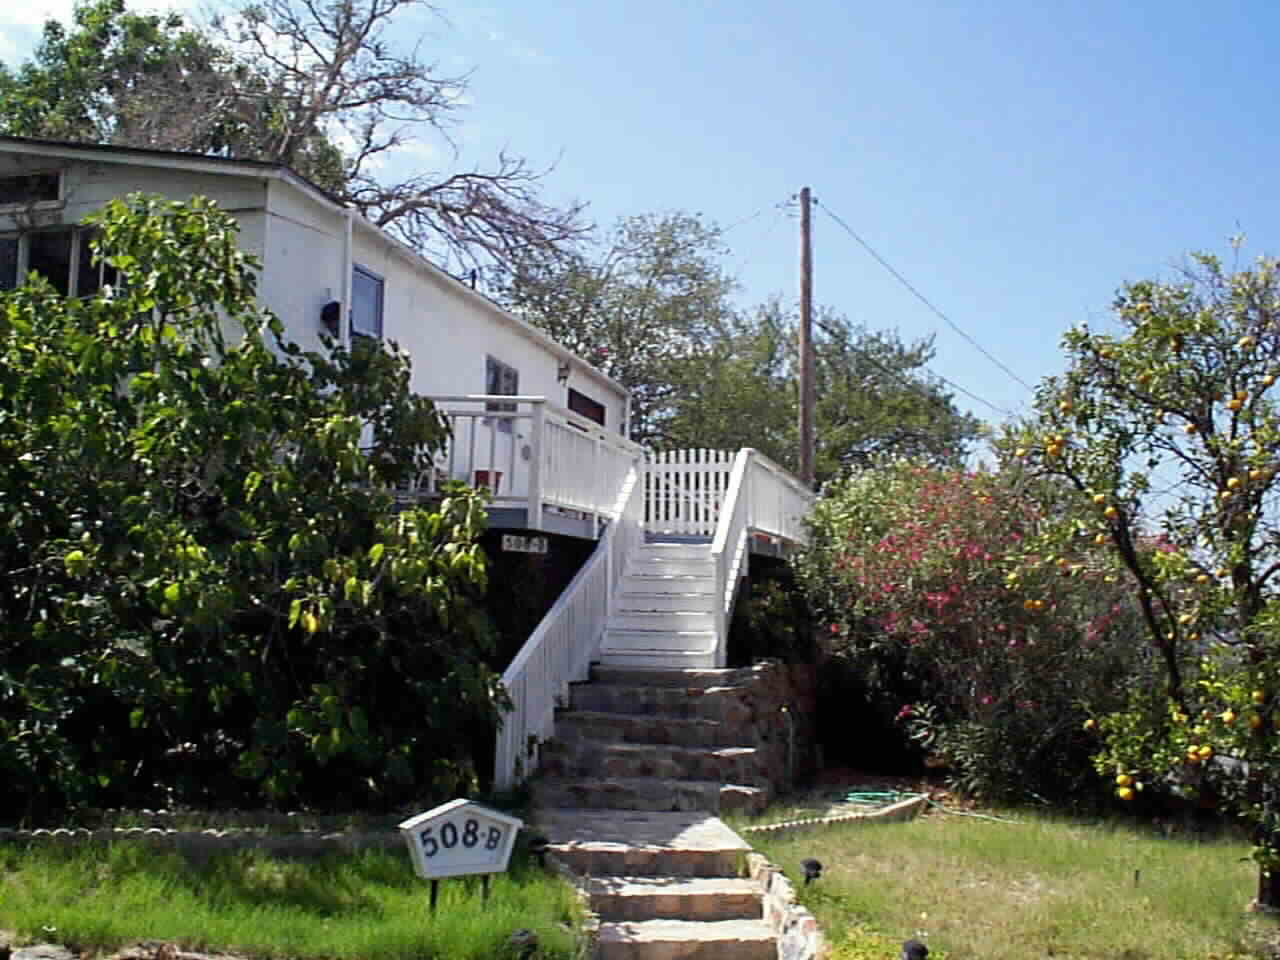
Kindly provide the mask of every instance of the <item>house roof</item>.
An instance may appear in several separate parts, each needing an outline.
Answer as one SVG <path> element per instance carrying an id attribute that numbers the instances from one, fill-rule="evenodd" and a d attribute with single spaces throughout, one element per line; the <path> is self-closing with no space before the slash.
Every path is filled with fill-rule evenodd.
<path id="1" fill-rule="evenodd" d="M 627 388 L 551 337 L 539 328 L 509 312 L 495 301 L 428 260 L 423 255 L 365 217 L 340 198 L 318 186 L 286 165 L 276 162 L 213 156 L 169 150 L 0 135 L 0 153 L 27 153 L 69 159 L 83 159 L 90 156 L 109 162 L 180 169 L 198 172 L 272 179 L 289 185 L 338 210 L 351 214 L 362 229 L 379 235 L 404 258 L 430 271 L 451 289 L 562 359 L 578 361 L 583 374 L 626 395 Z"/>

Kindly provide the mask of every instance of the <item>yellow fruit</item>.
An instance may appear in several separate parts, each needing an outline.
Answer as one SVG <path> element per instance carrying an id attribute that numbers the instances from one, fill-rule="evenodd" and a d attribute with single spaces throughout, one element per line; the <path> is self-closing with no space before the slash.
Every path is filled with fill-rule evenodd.
<path id="1" fill-rule="evenodd" d="M 1233 710 L 1228 709 L 1220 715 L 1220 719 L 1228 726 L 1233 725 L 1236 719 L 1236 715 Z"/>
<path id="2" fill-rule="evenodd" d="M 1263 718 L 1255 713 L 1248 718 L 1248 723 L 1251 729 L 1256 730 L 1260 729 L 1263 725 Z"/>
<path id="3" fill-rule="evenodd" d="M 1268 388 L 1276 383 L 1276 376 L 1269 374 L 1262 378 L 1261 382 L 1264 388 Z"/>
<path id="4" fill-rule="evenodd" d="M 1015 450 L 1015 457 L 1020 458 L 1025 458 L 1027 454 L 1026 448 L 1020 447 Z"/>
<path id="5" fill-rule="evenodd" d="M 1252 348 L 1256 342 L 1252 336 L 1243 336 L 1237 342 L 1237 347 L 1242 350 Z"/>
<path id="6" fill-rule="evenodd" d="M 1252 481 L 1256 481 L 1262 477 L 1262 471 L 1258 469 L 1253 469 L 1249 471 L 1249 479 Z"/>
<path id="7" fill-rule="evenodd" d="M 1234 395 L 1235 398 L 1243 401 L 1247 399 L 1248 395 L 1247 391 L 1243 390 L 1237 390 Z"/>
<path id="8" fill-rule="evenodd" d="M 1265 693 L 1260 690 L 1254 690 L 1251 695 L 1252 702 L 1259 705 L 1265 702 Z"/>
<path id="9" fill-rule="evenodd" d="M 1134 792 L 1132 788 L 1126 786 L 1120 788 L 1116 791 L 1119 798 L 1124 801 L 1128 801 L 1132 799 L 1134 795 Z"/>
<path id="10" fill-rule="evenodd" d="M 319 622 L 316 616 L 310 612 L 302 613 L 301 619 L 301 623 L 306 633 L 313 634 L 317 632 L 319 626 Z"/>
<path id="11" fill-rule="evenodd" d="M 1066 413 L 1070 412 L 1072 408 L 1072 404 L 1068 401 L 1064 401 L 1058 405 L 1061 412 Z"/>
<path id="12" fill-rule="evenodd" d="M 1104 533 L 1100 533 L 1095 536 L 1094 541 L 1097 545 L 1105 545 L 1107 542 L 1107 537 Z"/>
<path id="13" fill-rule="evenodd" d="M 1211 578 L 1206 574 L 1201 574 L 1196 577 L 1196 582 L 1200 584 L 1205 584 L 1210 582 Z"/>
<path id="14" fill-rule="evenodd" d="M 1182 725 L 1186 723 L 1188 718 L 1185 714 L 1179 712 L 1174 714 L 1173 719 L 1175 723 Z"/>
<path id="15" fill-rule="evenodd" d="M 1228 488 L 1233 490 L 1239 487 L 1241 482 L 1240 478 L 1233 476 L 1228 479 L 1226 484 Z"/>
<path id="16" fill-rule="evenodd" d="M 1054 443 L 1056 444 L 1051 444 L 1046 447 L 1046 454 L 1051 457 L 1055 457 L 1059 455 L 1061 451 L 1061 445 Z"/>
<path id="17" fill-rule="evenodd" d="M 1207 759 L 1213 755 L 1213 748 L 1208 745 L 1202 745 L 1198 748 L 1197 752 L 1201 759 Z"/>
<path id="18" fill-rule="evenodd" d="M 1133 783 L 1133 779 L 1129 774 L 1118 774 L 1115 780 L 1117 785 L 1122 787 L 1131 785 Z"/>
<path id="19" fill-rule="evenodd" d="M 1096 726 L 1096 722 L 1093 718 L 1089 718 L 1084 722 L 1083 727 L 1084 730 L 1089 731 L 1093 730 Z"/>
<path id="20" fill-rule="evenodd" d="M 1106 495 L 1099 493 L 1099 494 L 1095 494 L 1092 498 L 1093 503 L 1100 506 L 1106 503 Z"/>
<path id="21" fill-rule="evenodd" d="M 1179 623 L 1182 625 L 1188 625 L 1193 622 L 1194 618 L 1193 614 L 1184 614 L 1179 617 Z"/>
<path id="22" fill-rule="evenodd" d="M 1227 407 L 1232 411 L 1238 411 L 1242 408 L 1244 404 L 1242 400 L 1235 398 L 1227 403 Z"/>
<path id="23" fill-rule="evenodd" d="M 1189 435 L 1193 435 L 1197 432 L 1197 428 L 1195 424 L 1188 424 L 1184 426 L 1184 432 Z"/>
<path id="24" fill-rule="evenodd" d="M 1108 506 L 1104 511 L 1104 516 L 1108 519 L 1115 519 L 1118 515 L 1118 510 L 1113 506 Z"/>

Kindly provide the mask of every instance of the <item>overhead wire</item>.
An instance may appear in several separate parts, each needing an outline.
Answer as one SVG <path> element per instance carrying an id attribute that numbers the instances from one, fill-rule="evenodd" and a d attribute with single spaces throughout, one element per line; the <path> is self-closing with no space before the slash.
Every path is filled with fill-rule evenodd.
<path id="1" fill-rule="evenodd" d="M 996 357 L 916 288 L 903 274 L 894 267 L 873 247 L 851 228 L 845 220 L 815 197 L 812 202 L 855 240 L 868 254 L 933 313 L 1010 378 L 1029 392 L 1034 393 L 1034 388 Z"/>

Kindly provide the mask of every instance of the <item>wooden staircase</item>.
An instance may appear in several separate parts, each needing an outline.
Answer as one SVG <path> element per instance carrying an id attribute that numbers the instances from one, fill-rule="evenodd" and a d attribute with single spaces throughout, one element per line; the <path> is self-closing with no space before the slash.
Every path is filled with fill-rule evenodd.
<path id="1" fill-rule="evenodd" d="M 538 823 L 550 840 L 550 851 L 581 877 L 592 909 L 601 919 L 596 955 L 599 960 L 710 960 L 721 957 L 765 960 L 776 956 L 776 933 L 764 919 L 760 888 L 741 874 L 748 846 L 715 815 L 722 810 L 761 811 L 769 798 L 768 780 L 755 747 L 741 745 L 737 732 L 745 729 L 747 702 L 739 671 L 615 667 L 595 666 L 588 682 L 572 685 L 569 706 L 556 717 L 557 738 L 542 749 L 542 777 L 533 784 Z"/>
<path id="2" fill-rule="evenodd" d="M 621 667 L 696 668 L 715 668 L 718 645 L 716 607 L 718 597 L 715 563 L 709 542 L 655 542 L 642 544 L 629 559 L 612 611 L 607 621 L 598 660 L 604 665 Z"/>

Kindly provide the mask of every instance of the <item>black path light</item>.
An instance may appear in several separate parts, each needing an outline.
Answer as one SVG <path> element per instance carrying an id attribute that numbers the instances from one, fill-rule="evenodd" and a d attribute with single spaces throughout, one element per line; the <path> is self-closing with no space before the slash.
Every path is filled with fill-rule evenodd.
<path id="1" fill-rule="evenodd" d="M 928 949 L 923 943 L 916 939 L 912 938 L 905 941 L 903 944 L 900 960 L 925 960 L 929 953 Z"/>
<path id="2" fill-rule="evenodd" d="M 814 858 L 806 858 L 800 862 L 804 872 L 804 883 L 807 885 L 821 876 L 823 868 L 822 862 Z"/>

